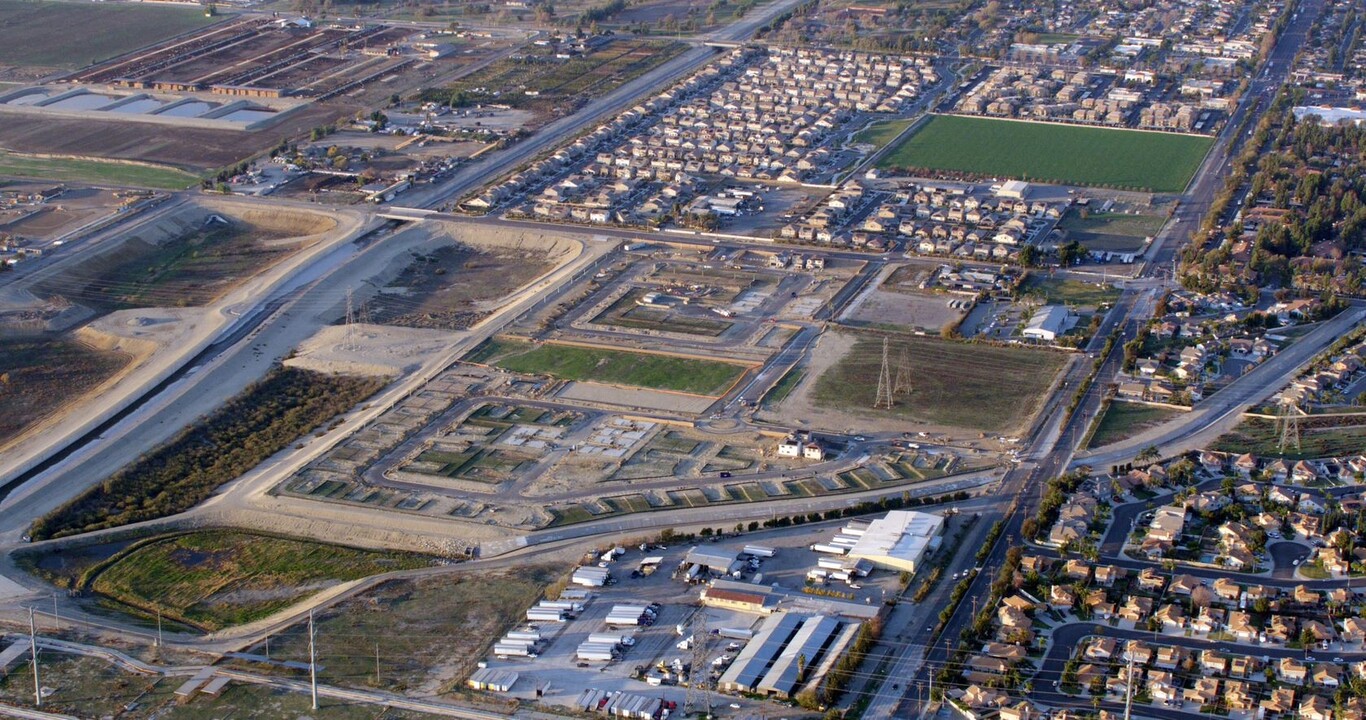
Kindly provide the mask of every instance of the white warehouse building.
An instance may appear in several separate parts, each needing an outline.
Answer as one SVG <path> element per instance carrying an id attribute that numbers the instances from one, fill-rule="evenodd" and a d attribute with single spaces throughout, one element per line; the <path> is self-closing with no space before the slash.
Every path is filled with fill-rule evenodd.
<path id="1" fill-rule="evenodd" d="M 919 568 L 921 561 L 928 552 L 939 547 L 945 522 L 943 516 L 915 511 L 892 511 L 882 518 L 872 521 L 846 556 L 855 559 L 865 559 L 880 567 L 898 571 L 916 572 Z"/>
<path id="2" fill-rule="evenodd" d="M 1051 342 L 1067 331 L 1070 318 L 1070 312 L 1066 307 L 1058 305 L 1048 305 L 1037 309 L 1023 330 L 1022 335 L 1027 338 Z"/>

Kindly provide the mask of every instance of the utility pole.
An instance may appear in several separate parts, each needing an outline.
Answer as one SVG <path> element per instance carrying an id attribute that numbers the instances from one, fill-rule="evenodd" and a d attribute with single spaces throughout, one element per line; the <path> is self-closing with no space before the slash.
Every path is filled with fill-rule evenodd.
<path id="1" fill-rule="evenodd" d="M 314 710 L 318 709 L 315 644 L 314 613 L 310 608 L 308 629 L 309 637 L 309 655 L 311 695 L 312 708 Z"/>
<path id="2" fill-rule="evenodd" d="M 1134 653 L 1130 652 L 1129 654 L 1127 675 L 1125 684 L 1126 690 L 1124 720 L 1131 720 L 1131 711 L 1134 679 L 1133 675 L 1134 663 L 1133 659 Z"/>
<path id="3" fill-rule="evenodd" d="M 163 640 L 162 625 L 162 617 L 161 612 L 158 608 L 157 613 L 157 636 L 156 647 L 162 647 L 164 639 Z"/>
<path id="4" fill-rule="evenodd" d="M 379 643 L 375 642 L 375 656 L 376 678 L 376 684 L 377 686 L 381 683 L 380 666 L 380 654 Z"/>
<path id="5" fill-rule="evenodd" d="M 57 594 L 55 591 L 52 594 L 53 606 L 54 634 L 60 628 L 58 610 L 58 601 Z"/>
<path id="6" fill-rule="evenodd" d="M 29 609 L 30 631 L 30 647 L 34 681 L 35 703 L 35 707 L 41 707 L 42 703 L 42 697 L 38 663 L 38 656 L 36 648 L 36 632 L 34 618 L 34 611 L 31 606 Z"/>

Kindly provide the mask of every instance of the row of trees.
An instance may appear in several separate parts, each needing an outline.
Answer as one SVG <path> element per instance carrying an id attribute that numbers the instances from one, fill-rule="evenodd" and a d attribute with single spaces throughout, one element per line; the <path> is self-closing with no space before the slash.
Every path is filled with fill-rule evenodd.
<path id="1" fill-rule="evenodd" d="M 336 415 L 347 410 L 382 387 L 383 379 L 328 375 L 295 368 L 279 368 L 179 435 L 35 522 L 30 533 L 36 541 L 130 524 L 182 512 L 207 499 L 219 486 L 238 477 Z"/>

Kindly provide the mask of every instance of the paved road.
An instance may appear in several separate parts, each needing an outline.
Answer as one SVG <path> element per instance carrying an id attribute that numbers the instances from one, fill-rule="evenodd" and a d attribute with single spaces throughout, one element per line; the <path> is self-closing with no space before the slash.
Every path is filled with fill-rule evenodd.
<path id="1" fill-rule="evenodd" d="M 1095 450 L 1078 453 L 1076 462 L 1103 468 L 1129 459 L 1149 446 L 1155 446 L 1166 456 L 1201 447 L 1236 424 L 1245 410 L 1259 403 L 1295 378 L 1303 366 L 1366 317 L 1366 303 L 1357 300 L 1352 307 L 1320 325 L 1308 334 L 1203 401 L 1192 411 L 1130 439 Z"/>

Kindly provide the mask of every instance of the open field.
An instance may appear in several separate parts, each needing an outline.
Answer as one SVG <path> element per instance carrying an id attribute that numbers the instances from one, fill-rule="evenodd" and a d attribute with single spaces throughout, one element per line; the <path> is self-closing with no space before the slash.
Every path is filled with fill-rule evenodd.
<path id="1" fill-rule="evenodd" d="M 892 120 L 876 122 L 856 133 L 852 138 L 855 143 L 863 143 L 872 144 L 880 148 L 891 142 L 915 120 Z"/>
<path id="2" fill-rule="evenodd" d="M 1361 418 L 1343 418 L 1303 419 L 1300 424 L 1301 449 L 1297 450 L 1290 446 L 1283 454 L 1279 449 L 1280 434 L 1272 420 L 1254 419 L 1244 420 L 1232 430 L 1215 441 L 1211 449 L 1238 454 L 1249 453 L 1264 457 L 1279 457 L 1291 459 L 1321 458 L 1361 453 L 1361 448 L 1366 447 L 1366 424 L 1354 424 L 1366 421 L 1366 414 Z"/>
<path id="3" fill-rule="evenodd" d="M 123 353 L 101 351 L 67 338 L 45 335 L 28 338 L 8 338 L 3 340 L 4 352 L 0 352 L 0 446 L 21 434 L 26 428 L 64 406 L 70 401 L 92 390 L 127 366 L 131 358 Z"/>
<path id="4" fill-rule="evenodd" d="M 347 410 L 382 387 L 384 380 L 371 377 L 332 376 L 291 368 L 278 369 L 160 447 L 35 522 L 30 533 L 36 540 L 64 536 L 146 520 L 185 511 L 209 497 L 217 487 L 239 476 L 337 414 Z"/>
<path id="5" fill-rule="evenodd" d="M 475 352 L 472 361 L 485 362 L 514 372 L 547 375 L 561 379 L 600 382 L 708 395 L 720 395 L 746 371 L 744 367 L 726 362 L 565 345 L 545 344 L 534 346 L 525 342 L 491 340 Z"/>
<path id="6" fill-rule="evenodd" d="M 1093 185 L 1161 192 L 1180 192 L 1195 172 L 1211 143 L 1211 138 L 1137 131 L 952 116 L 936 116 L 881 160 L 880 166 L 915 171 L 950 171 L 984 176 L 1023 178 L 1033 181 L 1080 185 Z"/>
<path id="7" fill-rule="evenodd" d="M 1150 428 L 1165 422 L 1181 414 L 1178 410 L 1127 402 L 1111 402 L 1089 441 L 1088 448 L 1096 448 L 1133 437 Z"/>
<path id="8" fill-rule="evenodd" d="M 910 392 L 896 395 L 894 408 L 873 410 L 883 346 L 883 336 L 860 332 L 848 353 L 814 381 L 815 405 L 870 415 L 890 415 L 921 420 L 947 426 L 992 432 L 1012 432 L 1024 424 L 1042 400 L 1054 377 L 1065 363 L 1065 355 L 1048 351 L 948 341 L 926 336 L 890 336 L 889 353 L 895 378 L 904 357 Z"/>
<path id="9" fill-rule="evenodd" d="M 72 69 L 134 50 L 198 27 L 221 21 L 222 17 L 208 18 L 199 7 L 171 6 L 158 7 L 153 4 L 113 4 L 50 2 L 37 3 L 20 0 L 0 0 L 0 64 Z M 98 28 L 98 32 L 72 32 L 73 28 Z"/>
<path id="10" fill-rule="evenodd" d="M 0 151 L 0 175 L 36 179 L 86 183 L 98 185 L 113 185 L 175 190 L 183 189 L 199 180 L 197 176 L 172 168 L 162 168 L 124 163 L 82 159 L 74 159 L 24 156 Z"/>
<path id="11" fill-rule="evenodd" d="M 39 286 L 38 294 L 60 297 L 100 311 L 142 307 L 172 307 L 201 306 L 211 302 L 251 275 L 257 274 L 309 244 L 318 235 L 336 226 L 334 221 L 319 213 L 254 213 L 238 216 L 228 212 L 196 209 L 142 230 L 111 250 L 92 257 Z M 297 237 L 297 242 L 282 243 L 277 241 Z M 212 221 L 214 215 L 227 222 Z"/>
<path id="12" fill-rule="evenodd" d="M 1077 241 L 1091 250 L 1112 251 L 1134 250 L 1141 247 L 1145 238 L 1155 236 L 1166 221 L 1165 217 L 1154 215 L 1119 213 L 1099 213 L 1082 216 L 1079 212 L 1071 211 L 1058 223 L 1058 228 L 1068 233 L 1068 239 Z"/>
<path id="13" fill-rule="evenodd" d="M 1074 307 L 1086 307 L 1093 308 L 1102 304 L 1115 303 L 1122 293 L 1112 286 L 1076 280 L 1052 277 L 1039 274 L 1031 274 L 1021 286 L 1021 295 L 1033 295 L 1042 298 L 1046 304 L 1062 304 Z"/>
<path id="14" fill-rule="evenodd" d="M 159 611 L 164 616 L 207 631 L 255 621 L 331 585 L 385 572 L 427 566 L 430 561 L 417 555 L 375 552 L 228 530 L 213 530 L 180 535 L 138 544 L 89 579 L 92 591 L 146 613 Z"/>
<path id="15" fill-rule="evenodd" d="M 365 305 L 373 322 L 407 327 L 455 330 L 468 328 L 492 312 L 483 302 L 500 298 L 535 279 L 554 266 L 543 253 L 517 251 L 512 249 L 482 250 L 462 245 L 447 245 L 415 258 L 382 293 Z"/>
<path id="16" fill-rule="evenodd" d="M 678 42 L 635 39 L 624 39 L 612 42 L 584 55 L 565 60 L 555 58 L 549 48 L 528 48 L 524 54 L 516 58 L 503 59 L 462 78 L 448 87 L 423 90 L 423 100 L 449 102 L 456 107 L 493 102 L 545 114 L 566 113 L 595 97 L 607 93 L 684 51 L 688 46 Z"/>
<path id="17" fill-rule="evenodd" d="M 327 610 L 315 619 L 319 682 L 424 695 L 447 692 L 474 671 L 496 639 L 522 619 L 526 608 L 531 606 L 564 570 L 561 566 L 529 565 L 510 571 L 450 575 L 410 581 L 392 581 Z M 308 661 L 307 626 L 296 626 L 270 639 L 271 657 Z M 381 675 L 377 681 L 375 670 L 376 644 L 381 658 Z"/>
<path id="18" fill-rule="evenodd" d="M 1049 45 L 1060 44 L 1068 44 L 1081 38 L 1081 35 L 1070 33 L 1046 33 L 1029 33 L 1025 39 L 1025 42 Z"/>
<path id="19" fill-rule="evenodd" d="M 42 710 L 80 717 L 115 717 L 127 720 L 149 720 L 153 718 L 174 718 L 178 720 L 217 720 L 230 717 L 249 717 L 261 720 L 293 720 L 313 714 L 333 720 L 376 720 L 376 706 L 320 697 L 318 712 L 310 711 L 310 699 L 306 693 L 292 693 L 270 687 L 232 683 L 217 698 L 200 694 L 191 702 L 182 702 L 173 692 L 185 679 L 146 677 L 125 672 L 104 660 L 44 651 L 39 655 L 43 685 L 54 689 L 55 693 L 45 698 Z M 0 680 L 0 702 L 22 708 L 33 708 L 33 679 L 26 661 Z M 384 720 L 420 720 L 436 716 L 386 708 L 380 716 Z"/>

